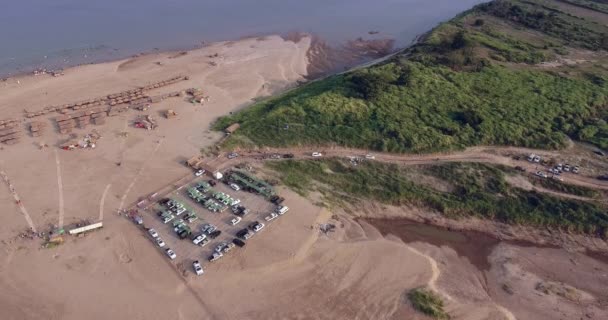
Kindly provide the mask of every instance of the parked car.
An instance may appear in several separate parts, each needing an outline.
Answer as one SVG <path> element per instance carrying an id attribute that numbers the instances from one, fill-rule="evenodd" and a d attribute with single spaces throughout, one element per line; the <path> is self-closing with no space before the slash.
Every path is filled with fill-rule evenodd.
<path id="1" fill-rule="evenodd" d="M 224 254 L 227 253 L 232 250 L 235 246 L 235 244 L 231 242 L 228 243 L 224 246 L 223 251 Z"/>
<path id="2" fill-rule="evenodd" d="M 541 157 L 539 156 L 534 156 L 533 161 L 533 162 L 538 163 L 541 161 Z"/>
<path id="3" fill-rule="evenodd" d="M 149 230 L 148 228 L 148 232 L 153 238 L 157 238 L 159 236 L 155 229 L 150 228 Z"/>
<path id="4" fill-rule="evenodd" d="M 206 235 L 202 234 L 197 236 L 191 241 L 196 245 L 197 245 L 201 243 L 202 241 L 206 239 Z"/>
<path id="5" fill-rule="evenodd" d="M 574 166 L 572 169 L 572 173 L 578 174 L 580 169 L 579 166 Z"/>
<path id="6" fill-rule="evenodd" d="M 559 175 L 554 175 L 552 178 L 559 181 L 564 181 L 564 179 Z"/>
<path id="7" fill-rule="evenodd" d="M 220 234 L 221 236 L 221 232 L 220 230 L 216 230 L 210 233 L 209 234 L 209 238 L 214 239 L 218 237 Z"/>
<path id="8" fill-rule="evenodd" d="M 241 247 L 243 247 L 247 244 L 245 242 L 240 239 L 236 238 L 232 241 L 236 246 Z"/>
<path id="9" fill-rule="evenodd" d="M 230 224 L 234 226 L 235 225 L 239 223 L 239 222 L 243 219 L 239 217 L 235 217 L 231 219 Z"/>
<path id="10" fill-rule="evenodd" d="M 283 154 L 282 158 L 283 157 L 285 159 L 289 159 L 294 158 L 294 154 L 289 153 L 287 154 Z"/>
<path id="11" fill-rule="evenodd" d="M 537 171 L 536 174 L 538 176 L 543 178 L 547 178 L 547 174 L 546 173 L 541 171 Z"/>
<path id="12" fill-rule="evenodd" d="M 165 252 L 166 252 L 167 256 L 172 260 L 176 259 L 176 255 L 174 251 L 172 249 L 168 248 L 167 248 Z"/>
<path id="13" fill-rule="evenodd" d="M 530 154 L 529 156 L 528 154 L 527 160 L 530 162 L 534 162 L 534 160 L 536 156 L 535 154 Z"/>
<path id="14" fill-rule="evenodd" d="M 569 164 L 565 164 L 563 167 L 563 171 L 566 172 L 570 172 L 570 168 L 571 169 Z"/>
<path id="15" fill-rule="evenodd" d="M 312 157 L 322 157 L 322 153 L 318 152 L 313 152 L 312 155 Z"/>
<path id="16" fill-rule="evenodd" d="M 201 231 L 206 234 L 209 234 L 215 231 L 218 228 L 215 225 L 211 224 L 206 224 L 202 226 Z"/>
<path id="17" fill-rule="evenodd" d="M 196 274 L 200 276 L 201 275 L 204 273 L 203 269 L 199 261 L 197 260 L 196 259 L 193 263 L 193 267 Z"/>
<path id="18" fill-rule="evenodd" d="M 280 214 L 278 215 L 282 215 L 285 214 L 288 210 L 289 212 L 289 207 L 285 206 L 280 206 L 276 209 L 276 213 Z"/>
<path id="19" fill-rule="evenodd" d="M 605 153 L 604 152 L 599 150 L 595 150 L 594 153 L 596 153 L 596 154 L 601 156 L 605 156 Z"/>
<path id="20" fill-rule="evenodd" d="M 275 219 L 279 216 L 277 213 L 273 212 L 272 213 L 264 218 L 265 220 L 265 221 L 269 222 Z"/>
<path id="21" fill-rule="evenodd" d="M 228 159 L 233 159 L 238 157 L 239 156 L 238 153 L 236 153 L 232 152 L 234 153 L 229 153 L 227 156 Z"/>
<path id="22" fill-rule="evenodd" d="M 519 171 L 524 172 L 526 171 L 526 169 L 520 166 L 516 166 L 515 169 Z"/>
<path id="23" fill-rule="evenodd" d="M 227 243 L 226 242 L 222 242 L 220 243 L 216 246 L 214 250 L 215 252 L 219 252 L 223 253 L 225 248 L 227 247 Z"/>
<path id="24" fill-rule="evenodd" d="M 165 242 L 159 237 L 157 237 L 156 239 L 155 237 L 157 245 L 162 248 L 163 247 L 165 246 Z"/>
<path id="25" fill-rule="evenodd" d="M 213 252 L 213 253 L 208 259 L 210 262 L 215 261 L 221 258 L 222 256 L 223 258 L 223 254 L 220 252 Z"/>
<path id="26" fill-rule="evenodd" d="M 141 216 L 137 215 L 136 215 L 134 216 L 133 217 L 133 221 L 138 225 L 142 225 L 143 223 L 143 218 Z"/>
<path id="27" fill-rule="evenodd" d="M 608 174 L 604 174 L 606 175 L 601 175 L 597 177 L 598 180 L 607 181 L 608 181 Z"/>
<path id="28" fill-rule="evenodd" d="M 235 235 L 240 238 L 246 240 L 251 239 L 249 238 L 253 237 L 254 233 L 246 228 L 245 228 L 241 230 Z"/>
<path id="29" fill-rule="evenodd" d="M 240 190 L 240 186 L 234 183 L 231 183 L 230 186 L 233 190 L 238 191 Z"/>
<path id="30" fill-rule="evenodd" d="M 255 232 L 257 232 L 261 231 L 264 227 L 265 225 L 263 223 L 256 221 L 255 221 L 249 225 L 249 228 Z"/>
<path id="31" fill-rule="evenodd" d="M 367 159 L 374 160 L 375 158 L 375 156 L 371 154 L 366 154 L 365 157 Z"/>
<path id="32" fill-rule="evenodd" d="M 199 170 L 195 172 L 195 176 L 199 177 L 203 175 L 205 172 L 204 170 Z"/>

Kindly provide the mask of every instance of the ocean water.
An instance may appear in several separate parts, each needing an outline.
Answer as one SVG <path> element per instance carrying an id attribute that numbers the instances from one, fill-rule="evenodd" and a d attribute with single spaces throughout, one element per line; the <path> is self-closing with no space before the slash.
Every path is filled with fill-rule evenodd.
<path id="1" fill-rule="evenodd" d="M 198 46 L 204 41 L 234 40 L 242 37 L 269 34 L 283 34 L 294 31 L 313 33 L 333 44 L 339 44 L 355 38 L 395 38 L 399 47 L 405 47 L 418 35 L 461 12 L 484 0 L 0 0 L 0 75 L 5 76 L 41 67 L 58 68 L 79 64 L 123 58 L 137 53 L 164 50 L 186 49 Z M 376 35 L 368 34 L 371 30 L 381 32 Z"/>

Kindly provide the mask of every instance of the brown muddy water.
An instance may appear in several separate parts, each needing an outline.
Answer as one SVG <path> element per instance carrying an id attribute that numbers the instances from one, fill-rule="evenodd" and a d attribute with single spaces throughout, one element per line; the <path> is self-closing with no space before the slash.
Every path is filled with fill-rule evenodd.
<path id="1" fill-rule="evenodd" d="M 418 222 L 406 219 L 360 219 L 378 229 L 385 236 L 391 234 L 398 237 L 406 243 L 421 242 L 428 243 L 437 246 L 447 246 L 456 251 L 458 255 L 465 258 L 478 269 L 481 271 L 487 271 L 491 267 L 488 258 L 496 246 L 501 242 L 522 247 L 553 248 L 558 248 L 560 247 L 549 245 L 541 245 L 526 241 L 503 241 L 485 233 L 474 231 L 457 231 Z M 587 250 L 584 254 L 589 257 L 598 261 L 608 264 L 608 256 L 604 253 L 591 251 Z"/>
<path id="2" fill-rule="evenodd" d="M 470 262 L 480 270 L 488 270 L 491 266 L 487 258 L 500 241 L 484 233 L 471 231 L 454 231 L 439 227 L 420 223 L 405 219 L 362 219 L 376 228 L 385 236 L 391 234 L 398 237 L 407 243 L 420 242 L 428 243 L 437 246 L 447 246 L 455 250 L 459 256 L 467 258 Z"/>

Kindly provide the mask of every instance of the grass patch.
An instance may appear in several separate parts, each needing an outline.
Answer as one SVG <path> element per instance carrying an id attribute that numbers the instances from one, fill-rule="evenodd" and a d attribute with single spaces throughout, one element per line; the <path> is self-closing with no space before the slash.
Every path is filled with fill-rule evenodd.
<path id="1" fill-rule="evenodd" d="M 569 194 L 579 196 L 591 198 L 599 198 L 601 194 L 600 192 L 594 189 L 582 186 L 574 185 L 561 182 L 554 179 L 533 179 L 532 182 L 534 184 L 550 190 Z"/>
<path id="2" fill-rule="evenodd" d="M 456 163 L 428 166 L 416 169 L 372 161 L 363 163 L 356 167 L 351 167 L 347 162 L 335 159 L 322 160 L 291 160 L 265 163 L 273 170 L 279 173 L 279 177 L 284 184 L 301 193 L 315 189 L 334 202 L 346 205 L 354 205 L 361 200 L 370 200 L 392 205 L 413 205 L 437 211 L 450 218 L 475 217 L 500 221 L 505 223 L 557 228 L 565 231 L 598 235 L 604 237 L 608 236 L 608 215 L 604 207 L 598 204 L 556 197 L 532 191 L 528 191 L 510 186 L 505 180 L 505 168 L 483 164 L 466 164 Z M 450 192 L 442 192 L 409 179 L 408 170 L 422 170 L 426 174 L 449 182 L 452 187 Z"/>
<path id="3" fill-rule="evenodd" d="M 408 294 L 408 298 L 412 304 L 415 309 L 435 319 L 450 319 L 450 316 L 443 309 L 444 305 L 442 299 L 435 293 L 431 291 L 426 289 L 419 288 L 411 290 Z"/>

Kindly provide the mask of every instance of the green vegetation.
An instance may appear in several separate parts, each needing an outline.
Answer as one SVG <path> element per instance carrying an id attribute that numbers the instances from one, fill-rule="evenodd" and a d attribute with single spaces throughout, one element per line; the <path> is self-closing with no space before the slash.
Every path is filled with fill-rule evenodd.
<path id="1" fill-rule="evenodd" d="M 564 146 L 568 138 L 589 142 L 603 148 L 608 148 L 608 68 L 599 63 L 551 68 L 540 68 L 533 65 L 568 53 L 572 47 L 593 50 L 608 49 L 608 27 L 560 10 L 555 0 L 499 0 L 480 5 L 433 30 L 422 42 L 381 64 L 314 82 L 269 100 L 261 102 L 239 113 L 219 119 L 215 129 L 222 129 L 234 122 L 241 122 L 241 129 L 226 141 L 226 148 L 242 144 L 275 146 L 339 144 L 345 146 L 395 152 L 425 152 L 463 148 L 475 145 L 513 145 L 538 148 L 559 148 Z M 605 1 L 569 0 L 604 5 Z"/>
<path id="2" fill-rule="evenodd" d="M 564 183 L 553 179 L 549 179 L 539 178 L 533 180 L 533 184 L 541 186 L 547 189 L 555 191 L 574 195 L 579 196 L 591 198 L 596 198 L 600 197 L 601 193 L 599 191 L 586 187 Z"/>
<path id="3" fill-rule="evenodd" d="M 512 187 L 504 180 L 505 168 L 480 164 L 449 164 L 423 167 L 416 169 L 447 182 L 453 187 L 451 192 L 441 192 L 408 179 L 408 170 L 415 170 L 391 164 L 385 164 L 373 161 L 363 163 L 356 167 L 335 159 L 321 160 L 268 162 L 266 165 L 279 173 L 281 181 L 289 187 L 303 194 L 312 189 L 321 192 L 329 200 L 345 205 L 356 203 L 360 200 L 370 200 L 393 205 L 409 204 L 428 208 L 439 212 L 450 218 L 473 216 L 488 219 L 493 219 L 507 223 L 559 228 L 566 231 L 608 236 L 608 212 L 598 204 L 554 197 L 544 194 Z"/>
<path id="4" fill-rule="evenodd" d="M 419 288 L 412 290 L 407 294 L 409 299 L 415 309 L 435 319 L 450 319 L 450 317 L 443 309 L 443 302 L 439 296 L 433 292 L 426 289 Z"/>

